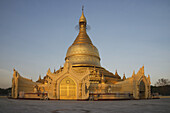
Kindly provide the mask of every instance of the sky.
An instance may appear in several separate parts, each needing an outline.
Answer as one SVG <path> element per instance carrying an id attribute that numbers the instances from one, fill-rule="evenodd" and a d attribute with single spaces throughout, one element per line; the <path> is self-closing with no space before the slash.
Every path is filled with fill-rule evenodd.
<path id="1" fill-rule="evenodd" d="M 24 77 L 36 81 L 40 74 L 43 78 L 46 74 L 49 67 L 52 70 L 57 69 L 64 64 L 66 53 L 68 48 L 73 42 L 78 34 L 78 32 L 75 28 L 81 15 L 81 8 L 84 4 L 84 13 L 87 20 L 87 24 L 92 28 L 87 32 L 94 45 L 98 48 L 101 59 L 101 66 L 113 73 L 115 73 L 116 68 L 121 78 L 125 72 L 126 77 L 131 77 L 134 69 L 136 73 L 144 64 L 145 70 L 145 74 L 146 76 L 150 75 L 151 79 L 151 84 L 155 84 L 158 79 L 163 78 L 170 79 L 170 4 L 170 0 L 0 0 L 0 88 L 6 88 L 10 87 L 12 83 L 13 69 L 14 68 Z"/>

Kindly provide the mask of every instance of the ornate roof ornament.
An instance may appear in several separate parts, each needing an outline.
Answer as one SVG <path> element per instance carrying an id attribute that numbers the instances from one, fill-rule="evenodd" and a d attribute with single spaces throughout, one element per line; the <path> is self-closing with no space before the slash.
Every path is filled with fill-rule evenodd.
<path id="1" fill-rule="evenodd" d="M 132 76 L 133 78 L 135 75 L 135 71 L 134 69 Z"/>
<path id="2" fill-rule="evenodd" d="M 47 72 L 49 75 L 51 72 L 50 67 Z"/>
<path id="3" fill-rule="evenodd" d="M 41 81 L 41 75 L 39 75 L 39 77 L 38 81 Z"/>
<path id="4" fill-rule="evenodd" d="M 56 73 L 55 66 L 54 68 L 54 73 Z"/>
<path id="5" fill-rule="evenodd" d="M 115 75 L 116 76 L 118 76 L 118 73 L 116 68 Z"/>
<path id="6" fill-rule="evenodd" d="M 125 74 L 124 72 L 123 76 L 123 80 L 125 80 L 126 79 Z"/>

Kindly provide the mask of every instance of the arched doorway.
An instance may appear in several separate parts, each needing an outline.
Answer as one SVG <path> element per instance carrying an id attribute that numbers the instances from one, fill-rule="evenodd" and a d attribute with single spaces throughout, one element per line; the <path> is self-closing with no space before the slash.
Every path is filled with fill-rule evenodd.
<path id="1" fill-rule="evenodd" d="M 144 80 L 142 80 L 139 85 L 139 97 L 140 99 L 144 99 L 145 97 L 145 83 L 142 81 Z"/>
<path id="2" fill-rule="evenodd" d="M 69 99 L 67 100 L 77 99 L 77 84 L 69 77 L 67 77 L 63 79 L 60 84 L 60 99 L 67 99 L 65 100 Z"/>

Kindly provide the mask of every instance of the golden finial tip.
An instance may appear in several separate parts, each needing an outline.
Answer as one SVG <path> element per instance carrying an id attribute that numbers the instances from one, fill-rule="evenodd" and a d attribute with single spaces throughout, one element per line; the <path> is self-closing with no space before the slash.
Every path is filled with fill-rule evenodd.
<path id="1" fill-rule="evenodd" d="M 84 11 L 84 5 L 82 5 L 82 11 Z"/>
<path id="2" fill-rule="evenodd" d="M 85 22 L 86 24 L 86 19 L 84 15 L 84 4 L 82 7 L 82 14 L 79 20 L 79 22 Z"/>

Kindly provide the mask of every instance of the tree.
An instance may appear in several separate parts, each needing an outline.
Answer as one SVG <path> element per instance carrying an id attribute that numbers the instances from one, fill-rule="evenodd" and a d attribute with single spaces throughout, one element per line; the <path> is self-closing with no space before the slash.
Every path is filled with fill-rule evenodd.
<path id="1" fill-rule="evenodd" d="M 155 85 L 156 86 L 163 86 L 170 85 L 170 81 L 167 79 L 161 78 L 160 80 L 159 78 Z"/>
<path id="2" fill-rule="evenodd" d="M 9 93 L 11 93 L 11 88 L 4 89 L 0 88 L 0 96 L 8 96 Z"/>
<path id="3" fill-rule="evenodd" d="M 159 95 L 161 95 L 165 96 L 170 95 L 170 81 L 168 79 L 160 78 L 162 79 L 158 79 L 158 80 L 155 84 L 155 86 L 151 86 L 151 93 L 159 93 Z"/>

